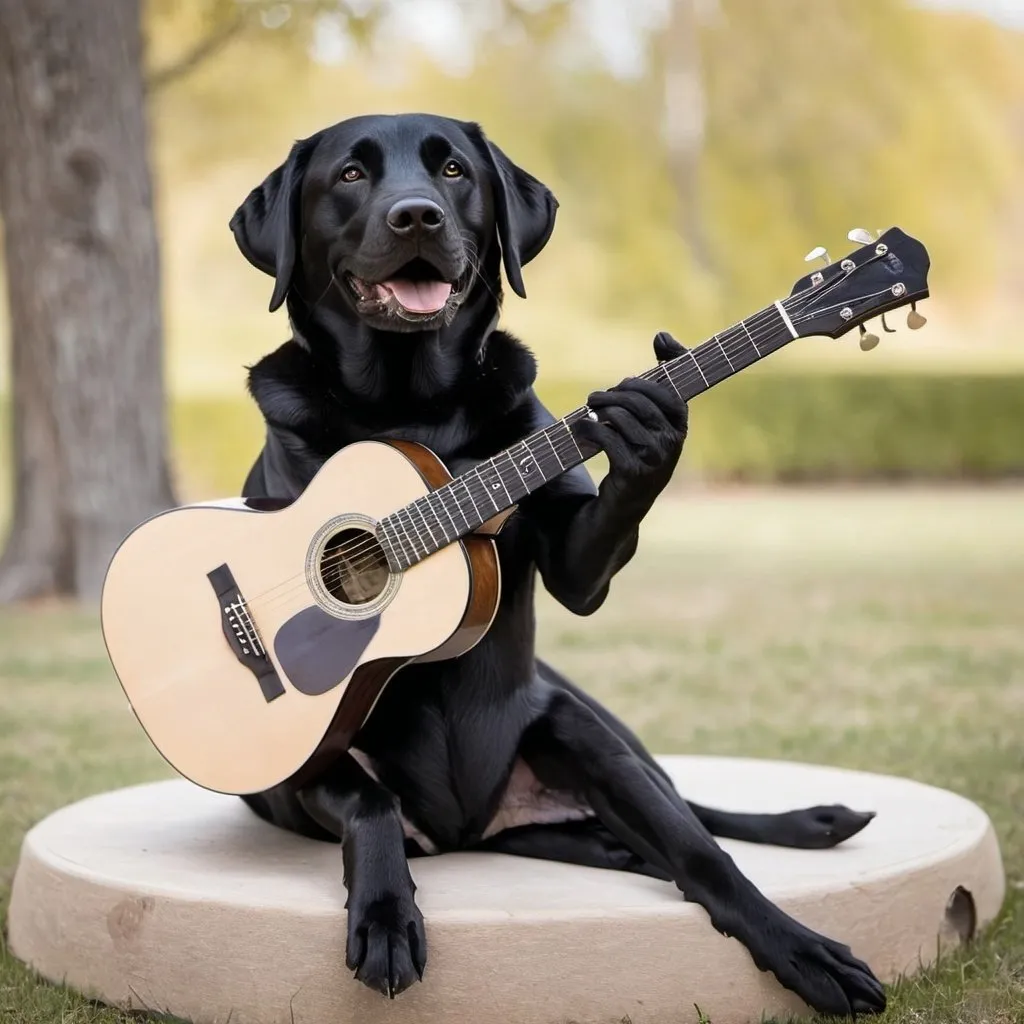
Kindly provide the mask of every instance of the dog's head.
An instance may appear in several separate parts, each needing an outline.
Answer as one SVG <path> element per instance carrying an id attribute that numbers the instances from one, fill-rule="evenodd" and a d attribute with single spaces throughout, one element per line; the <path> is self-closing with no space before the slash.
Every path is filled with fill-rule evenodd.
<path id="1" fill-rule="evenodd" d="M 552 232 L 558 202 L 542 183 L 516 165 L 474 124 L 431 115 L 356 116 L 295 144 L 285 162 L 253 190 L 229 222 L 241 251 L 253 265 L 275 278 L 270 310 L 295 299 L 307 314 L 322 308 L 379 332 L 435 331 L 451 323 L 473 295 L 490 296 L 496 305 L 500 294 L 499 259 L 512 290 L 525 297 L 521 268 L 540 252 Z"/>

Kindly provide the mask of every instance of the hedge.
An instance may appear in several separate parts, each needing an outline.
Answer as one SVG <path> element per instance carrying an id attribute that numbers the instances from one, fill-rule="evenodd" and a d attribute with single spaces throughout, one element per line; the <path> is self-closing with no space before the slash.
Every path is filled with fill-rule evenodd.
<path id="1" fill-rule="evenodd" d="M 754 373 L 735 378 L 692 400 L 689 437 L 678 476 L 713 481 L 742 481 L 997 480 L 1024 476 L 1024 375 L 804 374 Z M 179 476 L 188 487 L 210 494 L 235 493 L 262 443 L 262 429 L 252 404 L 245 400 L 189 399 L 174 403 L 173 418 Z M 558 380 L 539 389 L 547 405 L 559 415 L 582 403 L 591 388 Z"/>
<path id="2" fill-rule="evenodd" d="M 956 376 L 898 373 L 889 375 L 748 373 L 723 384 L 691 402 L 690 432 L 677 480 L 780 482 L 903 480 L 992 481 L 1024 477 L 1024 374 Z M 236 398 L 191 398 L 174 400 L 171 411 L 176 473 L 183 494 L 189 498 L 236 494 L 262 443 L 262 426 L 253 404 L 241 395 Z M 557 380 L 538 389 L 548 406 L 559 415 L 582 403 L 591 387 Z M 8 429 L 0 429 L 0 505 L 5 505 L 10 480 L 7 463 Z M 600 458 L 591 465 L 597 475 L 603 470 Z M 10 407 L 0 409 L 5 419 Z"/>
<path id="3" fill-rule="evenodd" d="M 710 480 L 792 481 L 861 480 L 990 480 L 1024 475 L 1024 375 L 1001 376 L 877 375 L 760 375 L 731 380 L 691 402 L 691 430 L 684 458 L 690 472 Z"/>

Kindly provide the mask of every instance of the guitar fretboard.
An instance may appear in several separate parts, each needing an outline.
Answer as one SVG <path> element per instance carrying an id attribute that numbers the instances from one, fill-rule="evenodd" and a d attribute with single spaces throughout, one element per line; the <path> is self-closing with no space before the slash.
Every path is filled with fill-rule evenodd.
<path id="1" fill-rule="evenodd" d="M 403 571 L 461 537 L 467 536 L 554 478 L 594 456 L 600 449 L 577 440 L 572 425 L 594 414 L 584 405 L 380 521 L 377 534 L 393 571 Z M 687 401 L 777 350 L 798 336 L 784 302 L 777 302 L 690 350 L 639 375 L 670 388 Z"/>

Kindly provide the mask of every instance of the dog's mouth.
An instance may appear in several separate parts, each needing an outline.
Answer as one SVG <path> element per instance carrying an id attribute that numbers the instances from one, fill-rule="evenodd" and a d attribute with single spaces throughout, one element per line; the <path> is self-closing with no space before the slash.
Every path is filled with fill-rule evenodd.
<path id="1" fill-rule="evenodd" d="M 345 280 L 356 301 L 358 310 L 365 314 L 391 314 L 406 320 L 417 321 L 431 320 L 444 312 L 449 305 L 458 300 L 467 283 L 466 274 L 454 280 L 447 279 L 428 261 L 418 257 L 399 268 L 390 278 L 377 282 L 367 281 L 349 272 L 345 272 Z"/>

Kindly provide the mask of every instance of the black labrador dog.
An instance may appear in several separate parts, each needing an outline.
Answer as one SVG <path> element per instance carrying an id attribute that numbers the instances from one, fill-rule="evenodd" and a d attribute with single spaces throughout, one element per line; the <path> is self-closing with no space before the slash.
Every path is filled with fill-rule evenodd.
<path id="1" fill-rule="evenodd" d="M 882 1011 L 886 1001 L 881 984 L 849 948 L 812 931 L 777 908 L 744 876 L 712 836 L 804 848 L 832 847 L 863 829 L 872 816 L 838 805 L 774 814 L 731 814 L 686 802 L 630 729 L 535 654 L 534 579 L 574 614 L 590 615 L 605 602 L 611 579 L 635 554 L 639 524 L 672 475 L 687 433 L 687 408 L 676 395 L 646 380 L 629 379 L 587 399 L 598 419 L 577 425 L 580 442 L 605 451 L 611 468 L 598 489 L 581 466 L 554 480 L 523 501 L 497 538 L 503 586 L 498 615 L 482 642 L 458 659 L 406 666 L 393 678 L 349 751 L 311 785 L 282 787 L 245 799 L 258 815 L 283 828 L 341 844 L 348 913 L 347 964 L 361 982 L 392 997 L 424 974 L 427 941 L 407 857 L 470 848 L 641 873 L 674 882 L 686 899 L 704 906 L 715 929 L 744 943 L 755 963 L 819 1011 L 842 1015 Z M 422 443 L 459 474 L 554 419 L 534 394 L 535 360 L 521 343 L 498 327 L 503 281 L 524 297 L 522 267 L 541 252 L 553 230 L 557 202 L 546 186 L 515 164 L 473 123 L 419 114 L 352 118 L 296 143 L 284 163 L 247 197 L 230 222 L 237 244 L 250 263 L 274 278 L 271 311 L 286 303 L 293 337 L 250 369 L 249 388 L 266 421 L 265 444 L 244 485 L 246 497 L 296 499 L 328 457 L 347 444 L 370 438 L 402 438 Z M 669 335 L 658 335 L 654 352 L 660 361 L 684 351 Z"/>

